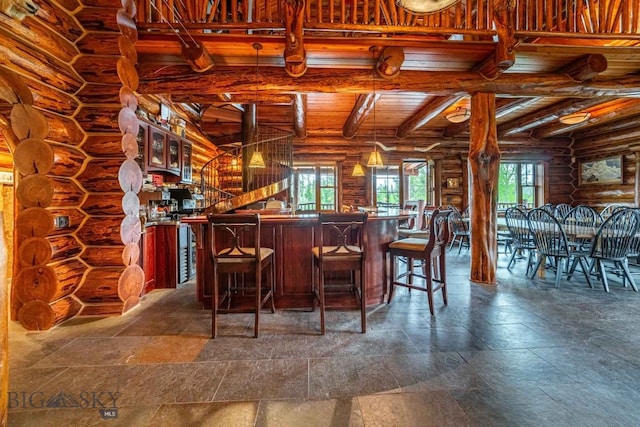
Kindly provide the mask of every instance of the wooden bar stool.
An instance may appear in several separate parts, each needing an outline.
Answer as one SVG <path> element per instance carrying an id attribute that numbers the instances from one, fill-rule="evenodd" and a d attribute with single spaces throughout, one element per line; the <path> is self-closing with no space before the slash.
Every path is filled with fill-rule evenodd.
<path id="1" fill-rule="evenodd" d="M 273 249 L 260 246 L 260 214 L 209 214 L 208 219 L 211 235 L 211 254 L 213 261 L 212 318 L 212 338 L 217 338 L 218 313 L 237 313 L 254 312 L 254 337 L 258 338 L 260 311 L 267 301 L 271 300 L 270 311 L 275 313 L 274 296 L 274 288 Z M 221 274 L 227 274 L 226 286 L 221 294 L 219 279 Z M 255 280 L 253 285 L 245 279 L 245 273 L 253 273 Z M 262 278 L 264 269 L 267 269 L 265 285 Z M 240 300 L 236 304 L 232 304 L 231 298 Z M 225 308 L 220 308 L 222 304 L 226 304 Z"/>
<path id="2" fill-rule="evenodd" d="M 446 281 L 446 266 L 445 251 L 449 237 L 448 220 L 449 210 L 436 210 L 431 215 L 428 238 L 408 238 L 396 240 L 389 244 L 390 262 L 390 287 L 388 303 L 391 302 L 395 286 L 401 286 L 427 292 L 430 314 L 434 315 L 433 292 L 441 289 L 445 306 L 447 304 Z M 405 257 L 407 261 L 407 272 L 400 273 L 396 271 L 396 257 Z M 423 274 L 414 271 L 413 260 L 421 260 Z M 421 278 L 425 280 L 425 285 L 423 286 L 414 283 L 414 278 Z M 432 286 L 434 282 L 438 283 L 436 287 Z M 405 281 L 401 281 L 404 277 Z"/>
<path id="3" fill-rule="evenodd" d="M 312 248 L 313 266 L 314 310 L 317 298 L 320 308 L 321 334 L 325 334 L 326 289 L 335 296 L 355 296 L 361 316 L 361 332 L 366 333 L 366 286 L 364 265 L 366 256 L 366 213 L 319 213 L 319 229 L 317 235 L 317 246 Z M 325 272 L 349 272 L 349 284 L 325 284 Z M 355 308 L 352 306 L 339 304 L 338 308 Z"/>

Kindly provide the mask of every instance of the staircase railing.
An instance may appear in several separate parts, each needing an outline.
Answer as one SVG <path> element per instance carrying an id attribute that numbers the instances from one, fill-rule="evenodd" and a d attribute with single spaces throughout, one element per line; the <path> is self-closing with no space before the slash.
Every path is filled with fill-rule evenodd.
<path id="1" fill-rule="evenodd" d="M 293 157 L 293 134 L 279 129 L 260 126 L 260 141 L 254 143 L 221 147 L 224 151 L 205 164 L 201 171 L 201 188 L 204 199 L 205 212 L 227 212 L 273 196 L 287 189 L 291 184 Z M 260 153 L 263 163 L 255 166 L 248 163 Z"/>

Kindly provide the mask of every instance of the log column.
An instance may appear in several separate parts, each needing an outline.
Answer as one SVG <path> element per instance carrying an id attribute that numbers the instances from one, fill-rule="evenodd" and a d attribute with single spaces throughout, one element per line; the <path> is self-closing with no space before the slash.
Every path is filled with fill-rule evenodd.
<path id="1" fill-rule="evenodd" d="M 80 315 L 118 315 L 137 305 L 144 283 L 144 273 L 138 264 L 141 224 L 138 215 L 140 203 L 137 195 L 142 185 L 142 172 L 135 160 L 138 151 L 136 139 L 139 123 L 135 113 L 137 106 L 138 75 L 136 70 L 137 56 L 134 46 L 138 36 L 133 17 L 136 8 L 133 0 L 124 0 L 120 9 L 103 7 L 86 7 L 76 16 L 86 29 L 96 31 L 91 35 L 96 40 L 102 40 L 99 56 L 95 54 L 96 48 L 90 43 L 83 44 L 80 58 L 74 64 L 76 71 L 90 84 L 101 85 L 100 93 L 84 92 L 77 119 L 87 136 L 85 149 L 92 153 L 92 159 L 77 179 L 88 194 L 82 207 L 89 217 L 78 231 L 78 237 L 86 247 L 82 255 L 83 261 L 91 266 L 76 294 L 84 305 Z M 96 74 L 96 64 L 102 61 L 101 74 Z"/>
<path id="2" fill-rule="evenodd" d="M 496 226 L 497 214 L 497 198 L 500 156 L 497 138 L 495 115 L 495 95 L 490 93 L 478 93 L 471 96 L 471 110 L 469 163 L 471 178 L 470 210 L 471 214 L 471 281 L 489 284 L 496 284 L 497 249 Z"/>

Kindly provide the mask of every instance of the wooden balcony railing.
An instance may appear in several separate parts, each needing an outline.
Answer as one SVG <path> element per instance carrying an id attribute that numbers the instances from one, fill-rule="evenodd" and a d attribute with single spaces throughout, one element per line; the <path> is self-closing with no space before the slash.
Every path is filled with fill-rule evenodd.
<path id="1" fill-rule="evenodd" d="M 462 0 L 444 11 L 428 14 L 414 14 L 396 5 L 395 0 L 306 0 L 304 8 L 304 32 L 321 31 L 341 32 L 352 37 L 354 32 L 379 33 L 397 33 L 408 32 L 448 35 L 456 34 L 469 35 L 493 34 L 494 0 Z M 284 0 L 137 0 L 137 25 L 142 30 L 163 30 L 178 32 L 183 31 L 208 33 L 230 31 L 267 31 L 271 33 L 284 30 Z M 636 39 L 640 39 L 640 2 L 636 0 L 516 0 L 515 5 L 515 30 L 517 36 L 541 34 L 577 34 L 581 36 L 613 36 Z"/>

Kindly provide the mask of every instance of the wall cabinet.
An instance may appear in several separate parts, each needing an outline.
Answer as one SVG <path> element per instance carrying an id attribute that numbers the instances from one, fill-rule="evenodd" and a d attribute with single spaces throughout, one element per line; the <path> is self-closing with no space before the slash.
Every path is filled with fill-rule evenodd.
<path id="1" fill-rule="evenodd" d="M 167 154 L 166 145 L 166 133 L 159 129 L 149 126 L 150 132 L 148 152 L 149 152 L 148 159 L 148 170 L 162 170 L 166 169 Z"/>
<path id="2" fill-rule="evenodd" d="M 181 167 L 180 162 L 181 158 L 180 154 L 181 140 L 177 137 L 171 134 L 167 134 L 167 158 L 166 169 L 170 171 L 175 173 L 180 174 Z"/>
<path id="3" fill-rule="evenodd" d="M 136 139 L 137 143 L 137 147 L 138 153 L 135 160 L 138 165 L 143 173 L 145 173 L 147 165 L 146 158 L 147 145 L 148 137 L 148 124 L 140 122 L 139 127 L 138 133 Z"/>
<path id="4" fill-rule="evenodd" d="M 192 145 L 186 141 L 183 141 L 182 144 L 182 182 L 187 183 L 192 183 Z"/>
<path id="5" fill-rule="evenodd" d="M 139 158 L 136 159 L 140 165 L 143 173 L 150 172 L 167 172 L 180 177 L 182 183 L 192 183 L 192 144 L 170 131 L 157 127 L 152 124 L 140 121 L 140 129 L 138 134 Z"/>

